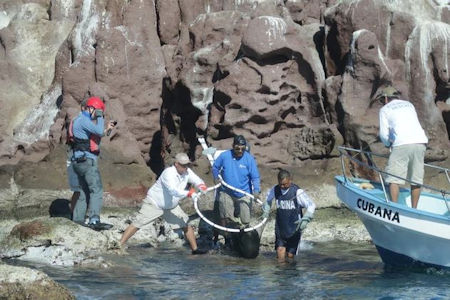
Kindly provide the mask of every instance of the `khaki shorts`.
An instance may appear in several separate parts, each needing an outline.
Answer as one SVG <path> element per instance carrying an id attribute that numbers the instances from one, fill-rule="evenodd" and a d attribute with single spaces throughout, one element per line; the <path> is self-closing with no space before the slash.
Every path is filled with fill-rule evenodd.
<path id="1" fill-rule="evenodd" d="M 422 184 L 424 175 L 424 159 L 426 148 L 425 144 L 408 144 L 394 147 L 389 157 L 388 163 L 386 167 L 386 172 L 400 177 L 405 178 L 418 184 Z M 387 175 L 385 181 L 388 183 L 405 184 L 405 180 Z"/>
<path id="2" fill-rule="evenodd" d="M 224 192 L 220 192 L 219 197 L 219 215 L 222 220 L 226 218 L 238 223 L 238 219 L 239 217 L 242 224 L 249 224 L 251 219 L 251 198 L 247 196 L 241 197 L 242 198 L 233 197 Z"/>
<path id="3" fill-rule="evenodd" d="M 185 228 L 189 219 L 186 213 L 178 206 L 172 209 L 163 210 L 156 206 L 152 203 L 148 203 L 144 202 L 140 210 L 135 216 L 132 221 L 134 227 L 141 228 L 149 224 L 158 218 L 161 217 L 175 229 L 181 228 Z"/>

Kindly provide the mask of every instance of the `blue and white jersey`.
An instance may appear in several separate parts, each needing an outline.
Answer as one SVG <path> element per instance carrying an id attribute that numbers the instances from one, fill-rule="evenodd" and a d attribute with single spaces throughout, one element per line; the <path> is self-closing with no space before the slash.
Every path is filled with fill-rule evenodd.
<path id="1" fill-rule="evenodd" d="M 266 200 L 270 207 L 274 198 L 275 199 L 277 212 L 276 213 L 276 223 L 275 230 L 277 234 L 283 238 L 289 238 L 294 234 L 297 226 L 294 222 L 302 218 L 302 208 L 306 208 L 309 213 L 313 214 L 315 210 L 315 204 L 305 191 L 301 189 L 295 184 L 291 184 L 289 188 L 284 190 L 278 185 L 276 185 L 270 190 Z"/>

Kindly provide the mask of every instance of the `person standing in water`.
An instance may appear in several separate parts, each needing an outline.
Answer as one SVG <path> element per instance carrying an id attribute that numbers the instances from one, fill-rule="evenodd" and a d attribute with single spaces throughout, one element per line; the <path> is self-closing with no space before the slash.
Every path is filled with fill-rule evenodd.
<path id="1" fill-rule="evenodd" d="M 275 198 L 276 208 L 275 237 L 275 248 L 277 252 L 277 257 L 279 262 L 285 262 L 286 257 L 293 260 L 298 251 L 302 233 L 312 219 L 315 211 L 316 205 L 306 192 L 292 182 L 291 174 L 285 170 L 280 170 L 278 174 L 278 185 L 273 186 L 270 190 L 267 196 L 266 201 L 263 206 L 263 217 L 268 218 L 272 202 Z M 302 209 L 306 209 L 304 215 Z"/>
<path id="2" fill-rule="evenodd" d="M 256 198 L 260 198 L 260 176 L 255 158 L 247 151 L 247 140 L 241 135 L 236 135 L 233 140 L 233 145 L 232 149 L 221 153 L 214 162 L 212 169 L 214 180 L 217 183 L 219 174 L 225 182 L 229 185 L 251 194 Z M 252 198 L 222 185 L 219 190 L 218 199 L 218 204 L 219 216 L 221 225 L 226 227 L 231 220 L 239 219 L 243 227 L 247 227 L 251 219 L 251 208 Z M 224 232 L 226 243 L 231 243 L 226 233 Z M 215 238 L 217 241 L 217 232 Z"/>
<path id="3" fill-rule="evenodd" d="M 130 225 L 125 230 L 119 243 L 122 247 L 127 241 L 131 237 L 141 228 L 149 224 L 159 217 L 161 217 L 175 228 L 182 228 L 186 238 L 194 255 L 207 253 L 207 251 L 198 249 L 196 240 L 193 228 L 187 224 L 189 218 L 185 212 L 179 206 L 179 201 L 186 197 L 190 197 L 196 192 L 192 186 L 189 190 L 184 190 L 188 182 L 196 187 L 201 191 L 206 191 L 207 188 L 203 180 L 194 173 L 189 167 L 191 163 L 186 153 L 178 153 L 175 157 L 175 163 L 163 171 L 158 179 L 155 183 L 148 191 L 141 208 Z"/>

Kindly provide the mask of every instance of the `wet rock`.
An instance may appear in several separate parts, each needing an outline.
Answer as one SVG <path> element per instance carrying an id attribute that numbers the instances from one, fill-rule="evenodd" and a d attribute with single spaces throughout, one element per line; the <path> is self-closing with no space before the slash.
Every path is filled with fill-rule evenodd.
<path id="1" fill-rule="evenodd" d="M 42 217 L 34 220 L 20 223 L 14 226 L 9 234 L 5 236 L 0 245 L 2 258 L 16 258 L 24 260 L 48 264 L 61 265 L 72 265 L 81 264 L 85 261 L 94 258 L 97 264 L 100 265 L 104 262 L 99 255 L 107 251 L 109 241 L 107 236 L 77 224 L 65 218 L 52 218 Z"/>
<path id="2" fill-rule="evenodd" d="M 52 280 L 45 274 L 39 271 L 23 267 L 11 266 L 6 264 L 0 263 L 0 298 L 3 299 L 75 299 L 68 289 Z"/>
<path id="3" fill-rule="evenodd" d="M 130 213 L 120 211 L 101 215 L 102 222 L 112 224 L 113 228 L 109 230 L 97 231 L 75 223 L 65 218 L 55 217 L 51 218 L 43 217 L 20 221 L 6 220 L 2 221 L 0 236 L 0 258 L 11 258 L 39 263 L 54 265 L 71 266 L 75 265 L 84 266 L 109 267 L 110 263 L 102 256 L 109 253 L 116 253 L 119 248 L 119 241 L 125 228 L 129 225 L 130 220 L 137 210 Z M 185 243 L 181 230 L 173 230 L 170 225 L 161 220 L 157 220 L 151 224 L 142 228 L 128 241 L 127 245 L 149 245 L 156 248 L 163 243 L 170 244 L 175 247 L 182 247 Z"/>

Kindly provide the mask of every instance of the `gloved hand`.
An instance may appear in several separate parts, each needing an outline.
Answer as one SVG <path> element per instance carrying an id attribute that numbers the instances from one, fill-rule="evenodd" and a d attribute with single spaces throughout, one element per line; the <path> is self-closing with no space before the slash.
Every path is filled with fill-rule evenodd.
<path id="1" fill-rule="evenodd" d="M 270 213 L 270 205 L 266 202 L 265 202 L 262 208 L 263 212 L 263 218 L 268 218 L 268 217 Z"/>
<path id="2" fill-rule="evenodd" d="M 191 187 L 188 192 L 187 197 L 193 197 L 191 196 L 195 193 L 195 189 L 192 187 Z"/>
<path id="3" fill-rule="evenodd" d="M 198 185 L 197 184 L 197 188 L 203 193 L 205 193 L 207 189 L 207 186 L 203 183 Z"/>
<path id="4" fill-rule="evenodd" d="M 311 212 L 306 212 L 304 216 L 300 219 L 294 222 L 296 225 L 297 223 L 296 231 L 300 230 L 303 231 L 307 226 L 312 219 L 313 218 L 313 214 L 309 213 Z"/>
<path id="5" fill-rule="evenodd" d="M 103 117 L 103 111 L 99 109 L 96 109 L 95 112 L 95 117 L 98 118 L 99 117 Z"/>

